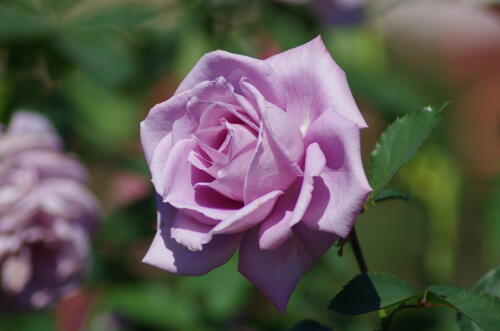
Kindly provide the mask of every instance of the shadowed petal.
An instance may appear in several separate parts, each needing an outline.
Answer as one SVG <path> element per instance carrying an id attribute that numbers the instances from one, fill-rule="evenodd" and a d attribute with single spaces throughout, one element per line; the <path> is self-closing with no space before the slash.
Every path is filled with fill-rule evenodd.
<path id="1" fill-rule="evenodd" d="M 199 222 L 186 215 L 181 212 L 177 212 L 173 220 L 171 230 L 170 229 L 171 236 L 175 241 L 192 251 L 202 251 L 202 245 L 208 243 L 212 238 L 210 231 L 213 227 Z"/>
<path id="2" fill-rule="evenodd" d="M 306 145 L 313 142 L 318 144 L 326 159 L 326 167 L 318 178 L 314 179 L 314 187 L 310 206 L 304 216 L 305 223 L 314 229 L 331 232 L 345 238 L 348 234 L 366 199 L 371 190 L 364 171 L 361 159 L 359 136 L 359 129 L 356 124 L 331 111 L 322 114 L 311 126 L 305 138 Z"/>
<path id="3" fill-rule="evenodd" d="M 272 250 L 260 250 L 258 242 L 258 228 L 247 233 L 240 244 L 239 263 L 239 271 L 257 287 L 261 290 L 266 297 L 272 302 L 281 313 L 284 313 L 288 301 L 299 280 L 304 273 L 308 271 L 317 258 L 324 254 L 333 244 L 337 237 L 327 233 L 312 230 L 300 223 L 293 228 L 293 236 L 287 240 L 277 248 Z"/>
<path id="4" fill-rule="evenodd" d="M 158 229 L 152 244 L 142 261 L 153 266 L 176 274 L 192 276 L 205 274 L 211 270 L 227 262 L 233 255 L 241 239 L 241 234 L 231 235 L 217 235 L 207 244 L 203 246 L 203 250 L 199 251 L 191 251 L 171 238 L 170 230 L 173 217 L 175 217 L 175 210 L 164 203 L 158 202 Z"/>

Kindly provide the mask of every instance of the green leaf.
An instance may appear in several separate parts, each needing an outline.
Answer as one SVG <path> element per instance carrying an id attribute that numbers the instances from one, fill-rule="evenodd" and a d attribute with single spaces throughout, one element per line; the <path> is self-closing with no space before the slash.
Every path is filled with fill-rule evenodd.
<path id="1" fill-rule="evenodd" d="M 426 292 L 431 292 L 441 297 L 446 297 L 457 293 L 461 291 L 462 289 L 457 287 L 444 285 L 432 285 L 428 287 L 427 286 Z"/>
<path id="2" fill-rule="evenodd" d="M 473 287 L 475 290 L 488 293 L 498 297 L 500 296 L 500 267 L 496 267 L 484 275 Z M 459 324 L 462 331 L 476 331 L 481 330 L 477 325 L 463 315 L 460 314 L 458 317 Z"/>
<path id="3" fill-rule="evenodd" d="M 313 320 L 308 319 L 300 322 L 291 329 L 289 330 L 292 331 L 332 331 L 332 328 L 323 325 Z"/>
<path id="4" fill-rule="evenodd" d="M 500 324 L 500 299 L 489 294 L 475 290 L 464 289 L 457 291 L 456 288 L 440 286 L 439 287 L 429 288 L 428 292 L 438 295 L 440 299 L 436 304 L 441 304 L 441 300 L 461 314 L 471 320 L 484 330 L 489 331 L 499 330 L 497 329 Z M 470 330 L 472 326 L 465 322 L 459 321 L 463 330 Z M 442 293 L 441 294 L 432 292 L 431 290 L 435 290 Z M 433 302 L 432 299 L 427 302 Z"/>
<path id="5" fill-rule="evenodd" d="M 356 315 L 378 310 L 401 302 L 415 297 L 415 294 L 406 282 L 394 276 L 386 274 L 370 273 L 357 275 L 348 283 L 344 287 L 333 299 L 330 304 L 329 308 L 334 311 L 345 314 L 352 315 Z"/>
<path id="6" fill-rule="evenodd" d="M 403 200 L 408 201 L 410 200 L 410 196 L 408 194 L 401 192 L 397 190 L 388 188 L 389 189 L 384 189 L 379 192 L 373 199 L 373 202 L 376 203 L 387 200 L 395 199 L 399 199 Z"/>
<path id="7" fill-rule="evenodd" d="M 373 189 L 372 196 L 377 196 L 379 192 L 383 189 L 404 163 L 410 159 L 417 151 L 423 142 L 429 135 L 433 127 L 437 125 L 440 120 L 440 114 L 446 105 L 436 108 L 429 106 L 419 110 L 413 111 L 396 120 L 384 131 L 371 154 L 371 161 L 370 182 Z"/>
<path id="8" fill-rule="evenodd" d="M 485 274 L 472 288 L 481 292 L 485 292 L 495 296 L 500 297 L 500 265 Z"/>

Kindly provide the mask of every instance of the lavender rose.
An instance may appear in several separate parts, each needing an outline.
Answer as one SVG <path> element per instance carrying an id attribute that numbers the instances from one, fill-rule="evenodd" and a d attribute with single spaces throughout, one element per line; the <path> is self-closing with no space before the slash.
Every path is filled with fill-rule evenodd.
<path id="1" fill-rule="evenodd" d="M 300 278 L 322 254 L 328 250 L 337 238 L 347 236 L 370 190 L 361 162 L 359 130 L 366 126 L 348 87 L 344 73 L 333 61 L 319 36 L 307 44 L 263 60 L 217 51 L 204 55 L 182 82 L 173 97 L 153 108 L 141 125 L 141 139 L 158 198 L 158 231 L 143 261 L 170 272 L 185 275 L 201 275 L 227 262 L 239 246 L 239 271 L 254 284 L 283 312 L 291 294 Z"/>
<path id="2" fill-rule="evenodd" d="M 8 129 L 0 134 L 0 309 L 35 309 L 47 307 L 76 287 L 85 267 L 89 250 L 88 236 L 95 226 L 98 214 L 98 207 L 94 198 L 83 185 L 87 177 L 86 171 L 77 160 L 72 157 L 61 153 L 61 141 L 48 121 L 39 115 L 27 112 L 18 112 L 14 116 Z"/>

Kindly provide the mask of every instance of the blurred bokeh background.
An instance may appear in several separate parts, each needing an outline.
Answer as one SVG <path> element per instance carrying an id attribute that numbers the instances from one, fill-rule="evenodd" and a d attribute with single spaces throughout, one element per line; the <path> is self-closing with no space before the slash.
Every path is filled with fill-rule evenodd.
<path id="1" fill-rule="evenodd" d="M 500 262 L 500 7 L 495 1 L 311 0 L 140 0 L 134 1 L 86 0 L 0 0 L 0 119 L 5 125 L 15 110 L 33 110 L 48 116 L 64 139 L 66 150 L 77 155 L 89 169 L 92 189 L 102 204 L 103 216 L 98 234 L 94 237 L 90 269 L 79 291 L 50 310 L 20 314 L 0 314 L 0 330 L 246 330 L 286 330 L 307 317 L 339 330 L 374 330 L 377 322 L 376 313 L 357 318 L 341 316 L 325 309 L 331 297 L 358 271 L 349 246 L 339 258 L 335 247 L 301 280 L 284 316 L 280 316 L 270 303 L 237 272 L 235 260 L 201 278 L 177 277 L 140 263 L 155 232 L 155 209 L 150 178 L 139 142 L 139 123 L 153 105 L 170 97 L 183 77 L 203 54 L 218 48 L 262 59 L 306 42 L 320 34 L 335 60 L 346 72 L 353 94 L 370 127 L 363 131 L 363 154 L 368 169 L 368 156 L 382 130 L 397 117 L 418 107 L 450 101 L 441 123 L 416 157 L 405 166 L 390 186 L 411 194 L 411 202 L 390 201 L 374 207 L 358 218 L 358 232 L 370 269 L 398 275 L 420 290 L 431 282 L 467 287 Z M 454 330 L 453 313 L 436 308 L 402 313 L 394 322 L 402 330 Z"/>

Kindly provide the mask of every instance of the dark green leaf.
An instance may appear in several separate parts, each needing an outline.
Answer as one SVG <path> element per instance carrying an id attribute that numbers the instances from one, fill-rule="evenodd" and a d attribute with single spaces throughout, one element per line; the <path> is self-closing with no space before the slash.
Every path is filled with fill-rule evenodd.
<path id="1" fill-rule="evenodd" d="M 500 297 L 500 266 L 491 270 L 482 277 L 473 287 L 473 289 L 483 292 L 485 292 L 495 296 Z"/>
<path id="2" fill-rule="evenodd" d="M 344 287 L 334 298 L 331 302 L 329 308 L 334 311 L 350 315 L 354 315 L 361 314 L 381 309 L 414 297 L 415 294 L 406 282 L 394 276 L 386 274 L 369 273 L 359 275 L 355 277 L 348 283 Z"/>
<path id="3" fill-rule="evenodd" d="M 498 297 L 500 294 L 500 267 L 496 267 L 484 275 L 473 287 L 475 290 L 488 293 Z M 458 320 L 460 325 L 461 331 L 476 331 L 481 330 L 477 325 L 463 315 L 459 314 Z"/>
<path id="4" fill-rule="evenodd" d="M 371 163 L 370 182 L 373 189 L 372 196 L 376 196 L 387 184 L 405 162 L 409 160 L 417 151 L 423 142 L 429 135 L 433 127 L 437 125 L 440 120 L 440 114 L 445 106 L 434 108 L 429 106 L 422 109 L 411 112 L 393 122 L 382 134 L 371 155 Z"/>
<path id="5" fill-rule="evenodd" d="M 461 314 L 471 320 L 484 330 L 489 331 L 499 330 L 497 329 L 500 324 L 500 299 L 489 294 L 473 290 L 465 289 L 458 291 L 450 287 L 450 288 L 440 286 L 433 289 L 441 292 L 441 294 L 436 293 L 442 301 L 455 309 Z M 462 321 L 461 324 L 465 330 L 472 325 Z M 431 298 L 428 302 L 434 302 Z M 439 300 L 436 304 L 442 304 Z M 435 293 L 429 290 L 428 288 L 429 293 Z M 444 294 L 449 292 L 449 295 Z"/>
<path id="6" fill-rule="evenodd" d="M 332 331 L 332 328 L 323 325 L 313 320 L 309 320 L 309 319 L 300 322 L 289 331 Z"/>
<path id="7" fill-rule="evenodd" d="M 373 199 L 373 202 L 377 203 L 383 201 L 393 199 L 399 199 L 403 200 L 408 201 L 410 200 L 410 196 L 408 194 L 401 192 L 397 190 L 388 188 L 389 189 L 384 189 L 379 192 Z"/>
<path id="8" fill-rule="evenodd" d="M 473 322 L 468 318 L 465 316 L 461 314 L 458 314 L 457 318 L 458 324 L 459 322 L 460 331 L 480 331 L 482 330 L 478 325 Z"/>
<path id="9" fill-rule="evenodd" d="M 427 287 L 426 291 L 434 293 L 440 296 L 441 297 L 446 297 L 457 293 L 461 291 L 462 289 L 457 287 L 444 285 L 432 285 L 428 287 Z"/>

